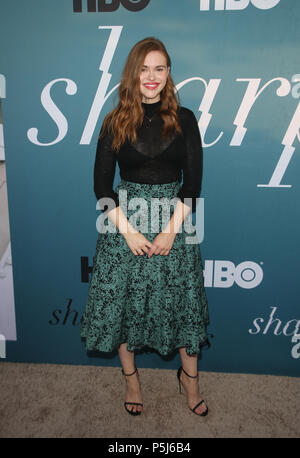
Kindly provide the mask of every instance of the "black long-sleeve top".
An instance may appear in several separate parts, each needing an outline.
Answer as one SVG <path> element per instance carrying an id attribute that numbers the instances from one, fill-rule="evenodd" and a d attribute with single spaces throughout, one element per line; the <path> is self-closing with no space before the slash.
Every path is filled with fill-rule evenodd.
<path id="1" fill-rule="evenodd" d="M 196 199 L 200 196 L 201 190 L 203 167 L 203 154 L 201 138 L 196 117 L 192 111 L 184 107 L 178 107 L 178 117 L 182 132 L 166 139 L 161 134 L 163 120 L 157 113 L 160 107 L 161 101 L 151 104 L 142 103 L 144 114 L 143 124 L 137 131 L 137 142 L 133 145 L 127 140 L 117 153 L 111 149 L 112 137 L 107 133 L 98 140 L 94 169 L 94 190 L 97 200 L 103 197 L 111 197 L 119 207 L 119 198 L 113 187 L 116 163 L 118 161 L 121 178 L 127 181 L 152 184 L 161 184 L 184 180 L 176 197 L 189 206 L 189 201 L 184 202 L 184 198 L 192 198 L 192 210 L 195 211 Z"/>

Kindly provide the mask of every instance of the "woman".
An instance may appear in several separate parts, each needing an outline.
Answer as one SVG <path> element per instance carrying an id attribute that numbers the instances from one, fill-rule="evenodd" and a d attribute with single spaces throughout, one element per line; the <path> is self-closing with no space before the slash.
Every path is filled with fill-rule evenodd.
<path id="1" fill-rule="evenodd" d="M 186 390 L 188 406 L 197 415 L 206 415 L 209 409 L 199 395 L 197 357 L 203 345 L 209 345 L 205 328 L 209 322 L 207 301 L 203 279 L 203 269 L 199 243 L 188 243 L 186 238 L 191 236 L 182 227 L 186 217 L 195 209 L 196 199 L 200 195 L 202 176 L 202 145 L 197 121 L 192 111 L 180 106 L 170 71 L 170 58 L 162 42 L 151 36 L 138 42 L 129 53 L 123 72 L 119 88 L 119 104 L 104 120 L 98 141 L 94 171 L 94 189 L 97 199 L 108 198 L 116 205 L 105 212 L 110 230 L 106 232 L 103 224 L 98 238 L 87 302 L 81 328 L 81 336 L 86 339 L 86 349 L 108 352 L 118 349 L 127 388 L 124 406 L 131 415 L 138 415 L 142 412 L 143 406 L 139 375 L 135 365 L 135 349 L 149 349 L 166 356 L 178 349 L 181 357 L 182 365 L 177 371 L 180 393 L 182 384 Z M 167 203 L 170 218 L 165 219 L 166 209 L 155 213 L 152 209 L 154 201 Z M 114 191 L 113 186 L 116 160 L 120 168 L 121 181 Z M 135 198 L 139 198 L 138 206 L 129 203 L 136 203 Z M 180 187 L 182 171 L 184 183 Z M 143 231 L 138 229 L 142 220 Z"/>

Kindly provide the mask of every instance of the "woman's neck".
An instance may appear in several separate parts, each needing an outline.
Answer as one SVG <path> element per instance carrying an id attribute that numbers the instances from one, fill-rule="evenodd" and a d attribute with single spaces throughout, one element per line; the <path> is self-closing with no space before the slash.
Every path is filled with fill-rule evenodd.
<path id="1" fill-rule="evenodd" d="M 157 111 L 161 104 L 161 100 L 158 101 L 154 103 L 148 103 L 142 102 L 142 106 L 146 112 L 152 112 Z"/>
<path id="2" fill-rule="evenodd" d="M 159 99 L 158 101 L 156 97 L 154 100 L 156 101 L 153 101 L 153 99 L 144 97 L 143 95 L 142 98 L 142 103 L 149 104 L 154 104 L 160 102 L 161 100 L 160 96 L 159 95 Z"/>

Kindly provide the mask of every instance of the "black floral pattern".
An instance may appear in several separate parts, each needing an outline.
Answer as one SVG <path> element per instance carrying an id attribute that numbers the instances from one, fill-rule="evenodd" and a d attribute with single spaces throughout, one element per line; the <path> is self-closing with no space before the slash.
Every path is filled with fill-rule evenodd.
<path id="1" fill-rule="evenodd" d="M 202 346 L 209 344 L 206 330 L 209 320 L 207 297 L 204 286 L 203 267 L 199 244 L 188 244 L 185 239 L 191 235 L 187 233 L 183 230 L 176 235 L 171 251 L 167 256 L 154 255 L 150 258 L 146 255 L 134 255 L 128 246 L 125 239 L 118 229 L 113 233 L 99 233 L 95 252 L 92 275 L 88 291 L 88 295 L 79 335 L 85 340 L 86 349 L 110 352 L 118 348 L 120 344 L 126 342 L 128 350 L 148 349 L 156 351 L 162 355 L 169 355 L 180 347 L 186 347 L 186 351 L 189 355 L 201 352 Z M 127 219 L 137 212 L 137 208 L 129 210 L 119 190 L 127 191 L 127 204 L 132 197 L 143 197 L 148 203 L 148 233 L 144 233 L 145 237 L 152 242 L 157 234 L 162 230 L 162 210 L 156 216 L 152 214 L 152 223 L 158 223 L 159 232 L 151 232 L 151 199 L 156 198 L 160 199 L 164 198 L 171 199 L 179 193 L 180 185 L 179 181 L 163 184 L 143 184 L 121 180 L 115 191 L 119 194 L 120 205 L 123 210 L 127 209 Z M 174 211 L 171 206 L 170 216 Z"/>

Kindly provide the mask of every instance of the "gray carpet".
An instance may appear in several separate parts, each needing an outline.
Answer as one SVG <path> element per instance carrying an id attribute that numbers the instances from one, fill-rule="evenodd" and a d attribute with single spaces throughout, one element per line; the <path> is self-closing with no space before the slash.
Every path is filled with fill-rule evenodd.
<path id="1" fill-rule="evenodd" d="M 199 382 L 202 394 L 209 406 L 209 414 L 205 417 L 198 417 L 188 409 L 185 394 L 180 395 L 175 370 L 159 370 L 138 368 L 143 392 L 144 411 L 141 416 L 133 417 L 124 410 L 125 381 L 119 368 L 109 367 L 18 363 L 0 362 L 1 391 L 0 404 L 0 437 L 5 438 L 29 437 L 36 438 L 87 438 L 91 437 L 106 438 L 221 438 L 228 437 L 259 438 L 300 437 L 299 399 L 300 389 L 300 379 L 296 378 L 265 375 L 232 374 L 199 372 Z"/>

